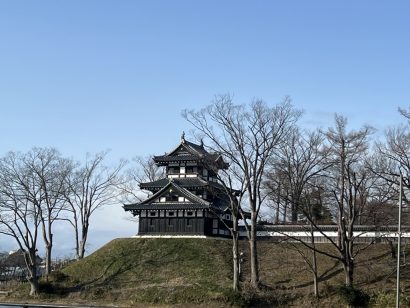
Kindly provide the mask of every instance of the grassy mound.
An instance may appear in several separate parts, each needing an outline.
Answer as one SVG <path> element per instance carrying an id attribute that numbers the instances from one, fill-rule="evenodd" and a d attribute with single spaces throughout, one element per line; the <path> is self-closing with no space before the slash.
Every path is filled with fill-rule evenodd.
<path id="1" fill-rule="evenodd" d="M 55 292 L 72 296 L 77 293 L 80 299 L 94 302 L 113 302 L 131 307 L 137 303 L 167 304 L 184 303 L 200 303 L 214 301 L 229 301 L 231 278 L 230 242 L 226 241 L 206 239 L 118 239 L 109 243 L 88 257 L 78 262 L 74 262 L 52 277 L 52 285 L 57 288 Z"/>
<path id="2" fill-rule="evenodd" d="M 313 298 L 311 294 L 313 289 L 312 275 L 304 258 L 311 259 L 311 252 L 302 245 L 267 241 L 258 242 L 261 287 L 258 291 L 249 287 L 249 255 L 247 241 L 241 241 L 240 248 L 242 255 L 241 295 L 235 294 L 231 291 L 232 270 L 231 265 L 231 242 L 213 239 L 118 239 L 109 243 L 91 255 L 80 261 L 69 264 L 62 271 L 53 273 L 48 282 L 42 282 L 40 298 L 30 299 L 28 295 L 29 285 L 25 284 L 5 298 L 6 301 L 30 301 L 58 303 L 74 303 L 100 306 L 115 305 L 122 307 L 145 307 L 149 304 L 156 306 L 180 304 L 180 307 L 190 307 L 199 305 L 203 307 L 223 307 L 234 305 L 296 307 L 345 307 L 347 302 L 354 302 L 361 298 L 372 307 L 387 307 L 394 306 L 395 296 L 395 270 L 397 260 L 392 257 L 389 246 L 385 244 L 377 244 L 369 247 L 356 258 L 354 281 L 354 288 L 348 290 L 340 289 L 344 282 L 344 276 L 340 263 L 323 255 L 318 255 L 318 274 L 320 299 Z M 409 307 L 410 267 L 403 265 L 402 272 L 402 307 Z M 329 253 L 333 250 L 330 244 L 318 244 L 318 248 Z M 405 246 L 404 252 L 407 257 L 410 253 L 410 247 Z M 357 244 L 356 249 L 365 248 Z"/>

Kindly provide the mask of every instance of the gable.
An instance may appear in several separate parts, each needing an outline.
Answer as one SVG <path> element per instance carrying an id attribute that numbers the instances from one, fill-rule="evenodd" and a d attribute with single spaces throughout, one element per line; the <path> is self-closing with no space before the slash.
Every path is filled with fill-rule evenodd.
<path id="1" fill-rule="evenodd" d="M 182 156 L 190 155 L 194 154 L 190 152 L 185 145 L 181 144 L 174 150 L 168 155 L 171 156 Z"/>
<path id="2" fill-rule="evenodd" d="M 201 197 L 197 196 L 188 190 L 178 185 L 171 179 L 170 179 L 169 183 L 156 193 L 146 200 L 139 204 L 162 203 L 170 202 L 175 203 L 189 203 L 200 204 L 209 207 L 210 203 L 202 199 Z"/>

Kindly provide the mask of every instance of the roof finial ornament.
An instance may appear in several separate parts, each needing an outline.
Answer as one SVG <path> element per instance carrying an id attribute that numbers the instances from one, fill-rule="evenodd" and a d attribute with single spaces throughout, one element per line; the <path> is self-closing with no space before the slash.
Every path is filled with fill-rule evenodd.
<path id="1" fill-rule="evenodd" d="M 200 147 L 204 148 L 204 144 L 203 139 L 202 137 L 200 140 Z"/>
<path id="2" fill-rule="evenodd" d="M 181 142 L 184 143 L 185 141 L 185 133 L 183 130 L 181 137 Z"/>

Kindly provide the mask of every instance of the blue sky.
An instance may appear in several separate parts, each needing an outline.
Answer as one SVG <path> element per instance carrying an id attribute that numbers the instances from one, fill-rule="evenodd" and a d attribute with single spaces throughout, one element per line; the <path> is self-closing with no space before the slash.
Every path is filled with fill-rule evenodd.
<path id="1" fill-rule="evenodd" d="M 183 130 L 188 131 L 190 127 L 179 115 L 183 108 L 198 109 L 208 104 L 215 94 L 232 93 L 238 103 L 245 103 L 259 97 L 271 104 L 279 103 L 285 95 L 290 95 L 296 107 L 306 111 L 300 123 L 309 128 L 331 126 L 335 111 L 348 117 L 353 127 L 368 123 L 383 132 L 386 127 L 404 121 L 397 113 L 397 106 L 410 107 L 410 2 L 403 1 L 115 1 L 0 1 L 0 130 L 1 134 L 0 155 L 10 150 L 25 151 L 34 146 L 54 146 L 65 155 L 80 159 L 87 153 L 111 149 L 111 160 L 167 151 L 176 145 Z M 122 229 L 113 221 L 113 236 L 128 236 L 133 227 L 122 220 L 123 213 L 117 212 Z M 108 215 L 101 212 L 99 221 Z"/>

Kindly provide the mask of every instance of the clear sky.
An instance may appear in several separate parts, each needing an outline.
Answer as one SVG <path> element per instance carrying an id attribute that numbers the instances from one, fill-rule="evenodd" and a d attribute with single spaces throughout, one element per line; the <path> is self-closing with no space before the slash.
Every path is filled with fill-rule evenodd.
<path id="1" fill-rule="evenodd" d="M 410 107 L 410 1 L 404 1 L 177 1 L 73 1 L 0 1 L 0 156 L 10 150 L 25 151 L 34 146 L 54 146 L 67 156 L 82 159 L 86 153 L 110 149 L 112 161 L 137 155 L 160 154 L 169 150 L 178 143 L 182 131 L 190 128 L 179 115 L 183 108 L 200 108 L 208 104 L 215 94 L 232 93 L 238 103 L 246 103 L 258 97 L 274 105 L 289 94 L 296 106 L 306 111 L 301 123 L 309 127 L 327 127 L 331 125 L 335 111 L 348 117 L 353 126 L 372 124 L 381 134 L 386 127 L 403 121 L 397 112 L 397 106 Z M 134 234 L 135 225 L 124 221 L 122 210 L 118 208 L 100 212 L 90 239 L 91 249 L 112 238 Z M 9 247 L 4 238 L 0 238 L 0 249 Z"/>

